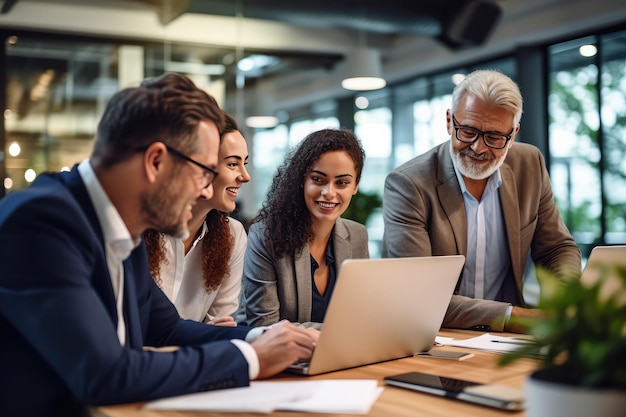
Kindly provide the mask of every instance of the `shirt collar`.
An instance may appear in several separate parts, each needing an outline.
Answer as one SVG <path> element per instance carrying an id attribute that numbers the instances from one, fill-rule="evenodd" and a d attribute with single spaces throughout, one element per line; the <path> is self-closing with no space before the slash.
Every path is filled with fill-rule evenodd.
<path id="1" fill-rule="evenodd" d="M 115 254 L 122 260 L 127 258 L 135 247 L 139 245 L 141 238 L 133 239 L 122 218 L 102 187 L 88 159 L 79 163 L 78 172 L 84 183 L 95 210 L 99 222 L 103 233 L 105 245 L 116 253 Z"/>
<path id="2" fill-rule="evenodd" d="M 334 265 L 335 261 L 334 252 L 334 238 L 333 240 L 334 233 L 332 233 L 328 244 L 325 253 L 326 264 L 330 266 Z M 311 254 L 310 256 L 311 264 L 313 271 L 319 268 L 319 264 Z"/>
<path id="3" fill-rule="evenodd" d="M 201 226 L 201 230 L 199 234 L 194 240 L 192 244 L 192 248 L 194 247 L 204 238 L 208 231 L 208 227 L 206 223 L 206 221 L 203 221 Z"/>

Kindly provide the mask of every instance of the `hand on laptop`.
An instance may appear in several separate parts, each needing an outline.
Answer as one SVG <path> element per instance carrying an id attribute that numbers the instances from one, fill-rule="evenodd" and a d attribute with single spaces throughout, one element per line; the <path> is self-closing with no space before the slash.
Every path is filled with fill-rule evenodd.
<path id="1" fill-rule="evenodd" d="M 310 359 L 318 339 L 319 335 L 319 331 L 311 328 L 304 329 L 296 326 L 287 321 L 281 321 L 273 326 L 252 342 L 252 347 L 255 349 L 259 359 L 260 370 L 258 378 L 260 379 L 272 376 L 284 370 L 294 362 L 306 360 Z"/>

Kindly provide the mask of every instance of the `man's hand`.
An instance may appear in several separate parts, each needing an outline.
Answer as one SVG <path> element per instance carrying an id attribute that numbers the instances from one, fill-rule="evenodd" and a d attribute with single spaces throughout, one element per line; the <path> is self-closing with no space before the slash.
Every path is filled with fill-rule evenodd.
<path id="1" fill-rule="evenodd" d="M 529 309 L 517 306 L 513 306 L 511 312 L 511 316 L 508 322 L 504 325 L 504 332 L 525 333 L 528 331 L 525 321 L 529 319 L 537 319 L 542 318 L 546 315 L 539 309 Z"/>
<path id="2" fill-rule="evenodd" d="M 226 317 L 221 317 L 210 320 L 206 323 L 218 326 L 223 326 L 236 327 L 237 323 L 235 322 L 233 317 L 229 316 L 224 316 Z"/>
<path id="3" fill-rule="evenodd" d="M 303 329 L 295 326 L 289 322 L 285 321 L 281 321 L 273 326 L 251 343 L 257 354 L 259 361 L 259 379 L 270 377 L 282 371 L 295 362 L 310 359 L 316 344 L 319 337 L 319 331 L 312 328 Z"/>

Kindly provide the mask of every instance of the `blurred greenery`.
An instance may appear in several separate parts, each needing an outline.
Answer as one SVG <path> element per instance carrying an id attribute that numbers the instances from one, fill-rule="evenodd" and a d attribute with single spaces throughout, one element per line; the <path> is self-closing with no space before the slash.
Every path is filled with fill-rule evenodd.
<path id="1" fill-rule="evenodd" d="M 568 144 L 570 154 L 560 156 L 561 161 L 569 160 L 569 165 L 576 168 L 576 163 L 584 162 L 590 169 L 588 171 L 598 183 L 592 191 L 581 190 L 574 180 L 574 176 L 568 178 L 569 185 L 567 191 L 559 196 L 555 194 L 560 211 L 569 229 L 574 235 L 587 234 L 594 236 L 590 240 L 596 243 L 605 243 L 605 232 L 626 232 L 626 205 L 623 195 L 626 173 L 623 162 L 626 158 L 626 112 L 623 105 L 626 94 L 623 87 L 626 71 L 626 62 L 622 58 L 603 62 L 602 68 L 586 63 L 579 67 L 550 73 L 550 123 L 555 129 L 551 134 L 551 147 L 556 149 L 570 140 L 569 132 L 573 133 L 576 141 L 575 147 Z M 599 124 L 598 113 L 602 114 L 603 123 Z M 595 190 L 600 190 L 597 196 Z"/>
<path id="2" fill-rule="evenodd" d="M 374 211 L 382 206 L 382 199 L 376 192 L 369 193 L 363 192 L 359 190 L 353 197 L 349 206 L 342 216 L 342 217 L 356 221 L 366 226 L 368 219 Z"/>
<path id="3" fill-rule="evenodd" d="M 542 289 L 539 307 L 545 314 L 545 318 L 535 319 L 516 320 L 516 322 L 526 326 L 534 337 L 533 342 L 513 352 L 505 354 L 500 358 L 499 365 L 504 366 L 523 357 L 536 358 L 540 363 L 540 368 L 555 382 L 567 383 L 571 385 L 594 387 L 626 388 L 626 317 L 626 267 L 622 265 L 608 265 L 597 263 L 586 267 L 595 270 L 598 274 L 598 279 L 592 282 L 582 282 L 579 272 L 572 274 L 565 279 L 559 278 L 545 269 L 537 269 L 537 277 Z"/>

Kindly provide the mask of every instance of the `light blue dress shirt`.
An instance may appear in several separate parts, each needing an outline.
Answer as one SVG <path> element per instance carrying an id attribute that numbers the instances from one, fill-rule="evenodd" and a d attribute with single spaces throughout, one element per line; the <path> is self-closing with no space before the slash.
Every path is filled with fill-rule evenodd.
<path id="1" fill-rule="evenodd" d="M 498 192 L 497 192 L 502 183 L 501 175 L 499 169 L 490 176 L 480 202 L 468 191 L 464 181 L 453 159 L 453 164 L 460 186 L 464 200 L 468 229 L 468 243 L 466 259 L 459 294 L 474 298 L 503 301 L 500 297 L 505 278 L 509 275 L 511 264 L 502 208 Z"/>

